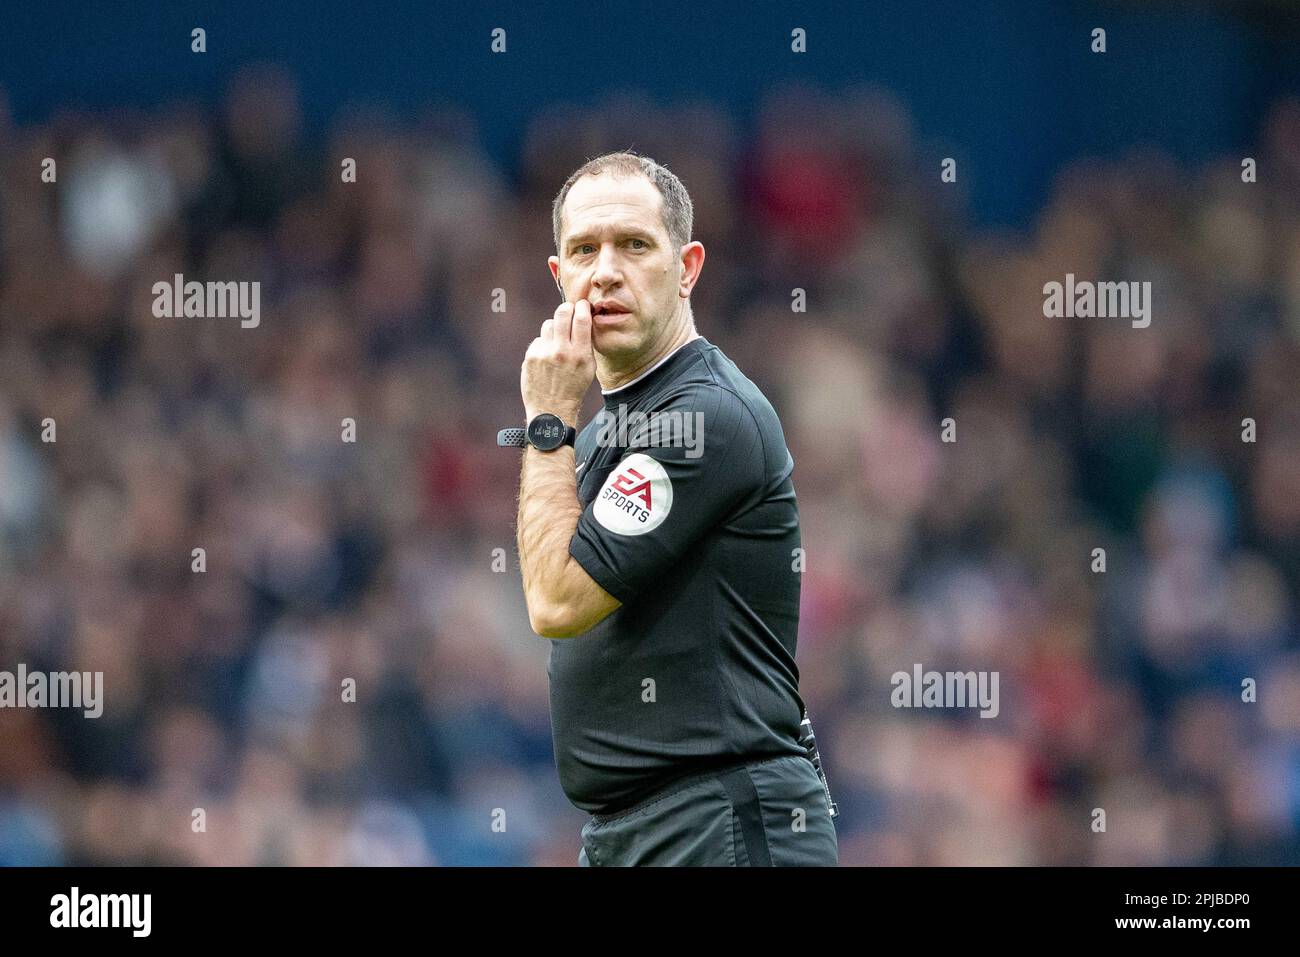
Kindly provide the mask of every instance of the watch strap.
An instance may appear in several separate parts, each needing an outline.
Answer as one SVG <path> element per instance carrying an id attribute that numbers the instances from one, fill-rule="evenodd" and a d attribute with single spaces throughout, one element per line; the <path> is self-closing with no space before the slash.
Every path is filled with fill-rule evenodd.
<path id="1" fill-rule="evenodd" d="M 499 430 L 497 437 L 497 446 L 502 447 L 509 447 L 524 448 L 529 444 L 527 440 L 527 430 L 523 428 L 508 428 Z M 576 428 L 566 425 L 566 434 L 561 446 L 566 445 L 573 447 L 576 445 Z"/>

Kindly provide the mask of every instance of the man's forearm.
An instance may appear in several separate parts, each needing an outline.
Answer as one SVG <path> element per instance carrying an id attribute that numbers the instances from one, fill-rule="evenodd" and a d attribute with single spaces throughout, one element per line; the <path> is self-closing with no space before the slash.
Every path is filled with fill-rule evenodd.
<path id="1" fill-rule="evenodd" d="M 525 448 L 521 473 L 517 536 L 525 597 L 533 630 L 541 636 L 554 638 L 567 637 L 584 632 L 614 609 L 619 603 L 601 589 L 569 554 L 569 547 L 583 509 L 577 498 L 574 450 L 566 446 L 552 452 L 541 452 L 531 447 Z"/>
<path id="2" fill-rule="evenodd" d="M 545 598 L 543 586 L 560 578 L 564 565 L 570 557 L 568 549 L 581 513 L 581 506 L 577 498 L 574 449 L 566 446 L 552 452 L 541 452 L 529 446 L 524 449 L 521 473 L 517 537 L 525 593 L 531 613 L 535 598 Z"/>
<path id="3" fill-rule="evenodd" d="M 574 449 L 568 445 L 546 453 L 529 446 L 524 449 L 521 476 L 517 536 L 525 595 L 531 625 L 537 634 L 550 638 L 570 637 L 587 631 L 619 606 L 620 602 L 604 590 L 568 552 L 583 510 L 577 495 Z M 527 423 L 545 411 L 576 427 L 581 402 L 595 375 L 595 360 L 591 337 L 591 307 L 586 299 L 560 305 L 527 350 L 521 370 L 521 393 Z"/>

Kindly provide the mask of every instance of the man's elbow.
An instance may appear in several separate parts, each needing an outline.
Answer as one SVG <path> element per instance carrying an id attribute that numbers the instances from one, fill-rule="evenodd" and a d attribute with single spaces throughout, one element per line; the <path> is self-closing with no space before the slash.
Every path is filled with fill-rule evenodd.
<path id="1" fill-rule="evenodd" d="M 602 588 L 579 566 L 574 563 L 575 574 L 558 587 L 553 581 L 550 589 L 535 588 L 526 592 L 530 624 L 534 632 L 543 638 L 558 639 L 577 637 L 588 632 L 619 607 L 620 602 Z"/>
<path id="2" fill-rule="evenodd" d="M 563 639 L 577 636 L 589 630 L 588 626 L 577 620 L 565 606 L 539 602 L 534 602 L 529 605 L 529 618 L 531 628 L 538 636 L 549 639 Z"/>

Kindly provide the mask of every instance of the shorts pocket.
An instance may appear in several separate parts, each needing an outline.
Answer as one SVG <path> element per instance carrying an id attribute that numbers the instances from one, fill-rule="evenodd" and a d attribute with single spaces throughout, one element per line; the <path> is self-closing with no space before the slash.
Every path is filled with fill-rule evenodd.
<path id="1" fill-rule="evenodd" d="M 633 813 L 603 822 L 588 831 L 589 839 L 599 844 L 600 863 L 633 866 L 680 866 L 737 867 L 736 822 L 732 806 L 721 784 L 714 780 L 708 780 L 682 790 Z"/>

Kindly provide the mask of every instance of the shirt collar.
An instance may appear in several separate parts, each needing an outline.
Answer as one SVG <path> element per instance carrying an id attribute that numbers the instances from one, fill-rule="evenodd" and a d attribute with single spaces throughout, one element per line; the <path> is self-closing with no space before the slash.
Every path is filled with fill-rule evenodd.
<path id="1" fill-rule="evenodd" d="M 707 340 L 700 336 L 684 343 L 666 355 L 648 369 L 629 382 L 610 390 L 601 389 L 602 395 L 607 398 L 621 394 L 626 396 L 627 390 L 642 383 L 650 376 L 658 371 L 673 358 L 679 356 L 685 351 L 696 351 L 690 347 L 698 348 L 707 345 Z"/>

